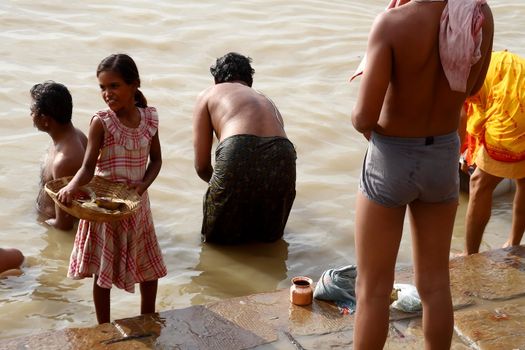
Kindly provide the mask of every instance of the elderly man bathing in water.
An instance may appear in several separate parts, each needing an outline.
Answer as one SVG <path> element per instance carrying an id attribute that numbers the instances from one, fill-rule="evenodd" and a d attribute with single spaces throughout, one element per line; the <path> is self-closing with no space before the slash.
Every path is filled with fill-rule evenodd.
<path id="1" fill-rule="evenodd" d="M 411 224 L 415 281 L 423 306 L 423 325 L 426 349 L 450 349 L 453 328 L 453 313 L 449 281 L 449 254 L 452 231 L 458 202 L 459 181 L 458 176 L 459 141 L 457 133 L 460 111 L 466 97 L 476 93 L 483 83 L 490 60 L 493 34 L 493 22 L 490 8 L 481 0 L 450 0 L 446 2 L 438 0 L 392 1 L 391 8 L 377 17 L 370 33 L 366 55 L 367 61 L 352 117 L 353 126 L 369 140 L 356 203 L 355 240 L 357 263 L 357 303 L 354 333 L 354 349 L 383 349 L 388 332 L 390 294 L 394 279 L 395 264 L 402 233 L 405 214 L 408 207 Z"/>
<path id="2" fill-rule="evenodd" d="M 281 238 L 295 197 L 296 161 L 296 153 L 293 145 L 288 139 L 284 129 L 282 116 L 272 101 L 264 95 L 252 88 L 253 76 L 254 71 L 250 64 L 251 59 L 236 53 L 229 53 L 217 60 L 215 65 L 210 68 L 216 84 L 201 93 L 197 100 L 193 115 L 193 138 L 195 158 L 195 169 L 200 178 L 208 183 L 208 189 L 204 201 L 204 215 L 202 229 L 202 239 L 208 242 L 232 244 L 253 241 L 271 242 Z M 211 152 L 214 132 L 219 142 L 216 150 L 215 167 L 211 164 Z"/>
<path id="3" fill-rule="evenodd" d="M 72 122 L 72 98 L 68 90 L 64 85 L 51 81 L 46 81 L 31 88 L 30 93 L 32 98 L 31 113 L 34 125 L 39 130 L 45 132 L 51 137 L 52 141 L 43 164 L 40 185 L 40 189 L 37 199 L 37 210 L 47 224 L 61 230 L 71 230 L 77 220 L 59 208 L 45 192 L 44 187 L 46 182 L 62 177 L 74 175 L 81 166 L 87 143 L 87 139 L 84 133 L 75 127 Z"/>

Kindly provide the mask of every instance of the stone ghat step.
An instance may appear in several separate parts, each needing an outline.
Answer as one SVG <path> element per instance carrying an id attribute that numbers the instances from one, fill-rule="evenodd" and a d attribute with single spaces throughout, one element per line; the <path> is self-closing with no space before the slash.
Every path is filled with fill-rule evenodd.
<path id="1" fill-rule="evenodd" d="M 297 306 L 289 303 L 289 291 L 285 289 L 274 292 L 251 295 L 183 309 L 171 310 L 149 315 L 117 320 L 111 323 L 88 328 L 71 328 L 0 341 L 0 349 L 47 349 L 51 350 L 86 349 L 197 349 L 201 350 L 272 349 L 294 350 L 309 349 L 352 349 L 354 315 L 342 315 L 333 303 L 316 300 L 309 306 Z M 452 349 L 480 349 L 485 350 L 525 348 L 525 250 L 524 246 L 511 249 L 501 249 L 465 257 L 458 257 L 451 260 L 451 287 L 455 311 L 455 332 Z M 409 314 L 393 310 L 391 314 L 390 331 L 385 349 L 420 349 L 424 347 L 420 313 Z M 395 280 L 399 283 L 412 283 L 412 269 L 405 269 L 397 272 Z"/>

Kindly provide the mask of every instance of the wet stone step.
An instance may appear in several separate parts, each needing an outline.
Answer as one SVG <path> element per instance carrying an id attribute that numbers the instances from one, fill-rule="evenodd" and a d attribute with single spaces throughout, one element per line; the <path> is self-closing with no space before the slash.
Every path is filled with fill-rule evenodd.
<path id="1" fill-rule="evenodd" d="M 39 349 L 57 350 L 80 349 L 178 349 L 221 350 L 254 349 L 258 350 L 351 349 L 354 315 L 342 315 L 333 303 L 316 300 L 309 306 L 297 306 L 290 303 L 288 288 L 274 292 L 250 295 L 187 308 L 165 311 L 155 314 L 117 320 L 111 323 L 89 328 L 66 329 L 0 341 L 0 350 Z M 451 285 L 455 314 L 455 331 L 452 350 L 478 349 L 483 350 L 510 349 L 525 349 L 525 246 L 509 249 L 501 249 L 466 257 L 457 257 L 451 260 Z M 420 313 L 408 313 L 392 310 L 389 334 L 385 348 L 392 350 L 422 349 L 424 345 Z M 404 268 L 396 272 L 397 283 L 413 283 L 412 268 Z"/>

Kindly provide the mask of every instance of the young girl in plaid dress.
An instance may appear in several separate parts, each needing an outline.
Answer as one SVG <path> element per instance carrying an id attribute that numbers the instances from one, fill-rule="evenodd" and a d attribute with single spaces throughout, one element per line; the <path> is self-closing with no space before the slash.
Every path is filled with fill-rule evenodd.
<path id="1" fill-rule="evenodd" d="M 140 283 L 141 301 L 141 314 L 154 313 L 158 280 L 167 274 L 155 233 L 147 189 L 158 175 L 162 163 L 161 150 L 158 132 L 158 116 L 155 108 L 147 106 L 147 101 L 139 89 L 140 81 L 137 67 L 132 58 L 124 54 L 115 54 L 104 58 L 97 68 L 97 76 L 103 99 L 109 108 L 96 113 L 92 118 L 89 130 L 87 149 L 82 166 L 69 184 L 59 192 L 58 199 L 68 205 L 75 197 L 80 187 L 88 183 L 95 174 L 115 182 L 123 182 L 136 189 L 141 198 L 140 208 L 128 218 L 114 222 L 99 222 L 80 220 L 69 265 L 68 277 L 79 279 L 94 276 L 93 291 L 95 307 L 98 323 L 110 322 L 110 292 L 112 285 L 130 292 L 134 292 L 135 284 Z"/>

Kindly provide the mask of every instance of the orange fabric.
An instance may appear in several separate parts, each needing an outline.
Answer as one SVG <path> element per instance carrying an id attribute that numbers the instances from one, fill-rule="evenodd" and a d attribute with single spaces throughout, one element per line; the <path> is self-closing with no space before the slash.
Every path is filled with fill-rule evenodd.
<path id="1" fill-rule="evenodd" d="M 481 147 L 476 157 L 475 162 L 478 167 L 485 172 L 494 176 L 511 179 L 520 179 L 525 177 L 525 161 L 509 162 L 503 162 L 493 159 L 487 152 L 484 147 Z"/>
<path id="2" fill-rule="evenodd" d="M 517 162 L 525 160 L 525 94 L 522 90 L 525 82 L 525 59 L 506 51 L 493 53 L 489 69 L 484 84 L 478 93 L 467 100 L 467 137 L 468 145 L 467 160 L 474 161 L 481 146 L 483 145 L 487 153 L 492 159 L 502 162 Z"/>

